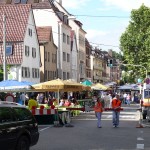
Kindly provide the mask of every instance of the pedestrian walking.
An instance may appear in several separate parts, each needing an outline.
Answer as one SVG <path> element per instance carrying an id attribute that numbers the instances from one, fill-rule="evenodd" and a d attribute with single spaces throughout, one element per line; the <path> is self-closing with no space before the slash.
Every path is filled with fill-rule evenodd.
<path id="1" fill-rule="evenodd" d="M 112 118 L 113 127 L 118 127 L 119 125 L 119 119 L 120 113 L 121 103 L 121 99 L 120 101 L 119 96 L 117 93 L 116 95 L 112 100 L 112 110 L 113 108 L 112 114 L 113 120 Z"/>
<path id="2" fill-rule="evenodd" d="M 127 94 L 126 101 L 127 105 L 130 105 L 131 98 L 130 94 Z"/>
<path id="3" fill-rule="evenodd" d="M 103 106 L 101 101 L 100 98 L 97 98 L 97 100 L 94 107 L 95 114 L 97 118 L 97 127 L 99 128 L 103 127 L 101 125 L 101 118 L 103 110 Z"/>
<path id="4" fill-rule="evenodd" d="M 104 95 L 104 102 L 105 108 L 109 108 L 110 106 L 110 98 L 109 93 L 106 93 L 105 97 Z"/>

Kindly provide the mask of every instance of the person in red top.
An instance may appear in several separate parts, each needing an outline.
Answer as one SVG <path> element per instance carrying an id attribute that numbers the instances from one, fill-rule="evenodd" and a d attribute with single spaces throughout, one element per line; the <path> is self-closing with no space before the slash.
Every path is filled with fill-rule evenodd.
<path id="1" fill-rule="evenodd" d="M 112 124 L 113 122 L 113 127 L 118 127 L 119 125 L 119 119 L 120 113 L 121 103 L 121 99 L 120 101 L 119 96 L 117 93 L 116 96 L 112 99 L 112 103 L 111 103 L 113 111 L 113 117 Z"/>
<path id="2" fill-rule="evenodd" d="M 101 128 L 101 117 L 103 110 L 103 106 L 101 101 L 100 98 L 97 98 L 97 100 L 94 107 L 95 114 L 98 120 L 97 121 L 97 127 L 100 128 Z"/>

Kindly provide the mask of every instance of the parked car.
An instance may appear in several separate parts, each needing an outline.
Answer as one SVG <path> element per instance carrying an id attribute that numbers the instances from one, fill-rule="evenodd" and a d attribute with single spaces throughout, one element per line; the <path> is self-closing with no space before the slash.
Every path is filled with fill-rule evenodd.
<path id="1" fill-rule="evenodd" d="M 38 125 L 36 120 L 30 111 L 24 106 L 14 103 L 12 103 L 0 101 L 0 149 L 3 150 L 29 150 L 30 146 L 35 145 L 38 141 L 39 138 Z"/>

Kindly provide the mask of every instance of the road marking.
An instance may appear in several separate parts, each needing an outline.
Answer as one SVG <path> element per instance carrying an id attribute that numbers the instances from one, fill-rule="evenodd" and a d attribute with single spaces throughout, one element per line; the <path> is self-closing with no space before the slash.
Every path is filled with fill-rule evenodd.
<path id="1" fill-rule="evenodd" d="M 47 127 L 45 128 L 44 128 L 38 131 L 41 132 L 51 127 Z"/>
<path id="2" fill-rule="evenodd" d="M 145 139 L 142 139 L 144 138 L 139 137 L 136 139 L 140 141 Z"/>
<path id="3" fill-rule="evenodd" d="M 137 144 L 137 148 L 138 150 L 143 149 L 144 149 L 144 144 Z"/>

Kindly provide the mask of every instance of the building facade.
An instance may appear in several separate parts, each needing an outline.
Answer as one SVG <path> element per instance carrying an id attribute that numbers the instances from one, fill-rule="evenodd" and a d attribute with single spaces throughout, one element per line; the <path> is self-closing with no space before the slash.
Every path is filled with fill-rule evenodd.
<path id="1" fill-rule="evenodd" d="M 27 81 L 35 83 L 39 83 L 40 81 L 39 69 L 40 65 L 40 59 L 39 46 L 34 18 L 33 13 L 31 6 L 32 5 L 0 5 L 0 10 L 1 8 L 0 14 L 1 20 L 3 19 L 2 17 L 4 13 L 7 17 L 6 18 L 6 37 L 5 41 L 6 45 L 6 65 L 10 65 L 10 70 L 6 72 L 8 74 L 8 78 L 10 79 L 14 79 L 20 81 Z M 3 27 L 3 22 L 2 20 L 0 23 L 0 31 L 1 29 L 0 36 L 0 42 L 1 40 L 0 49 L 0 64 L 2 65 L 4 60 L 3 45 L 2 46 L 3 40 L 3 32 L 4 28 Z M 20 13 L 23 12 L 25 13 Z M 10 16 L 11 13 L 11 18 Z"/>
<path id="2" fill-rule="evenodd" d="M 53 37 L 52 28 L 51 26 L 46 26 L 42 27 L 37 27 L 38 39 L 39 39 L 40 47 L 41 60 L 40 75 L 40 82 L 43 82 L 55 79 L 57 76 L 57 48 L 53 41 Z"/>

